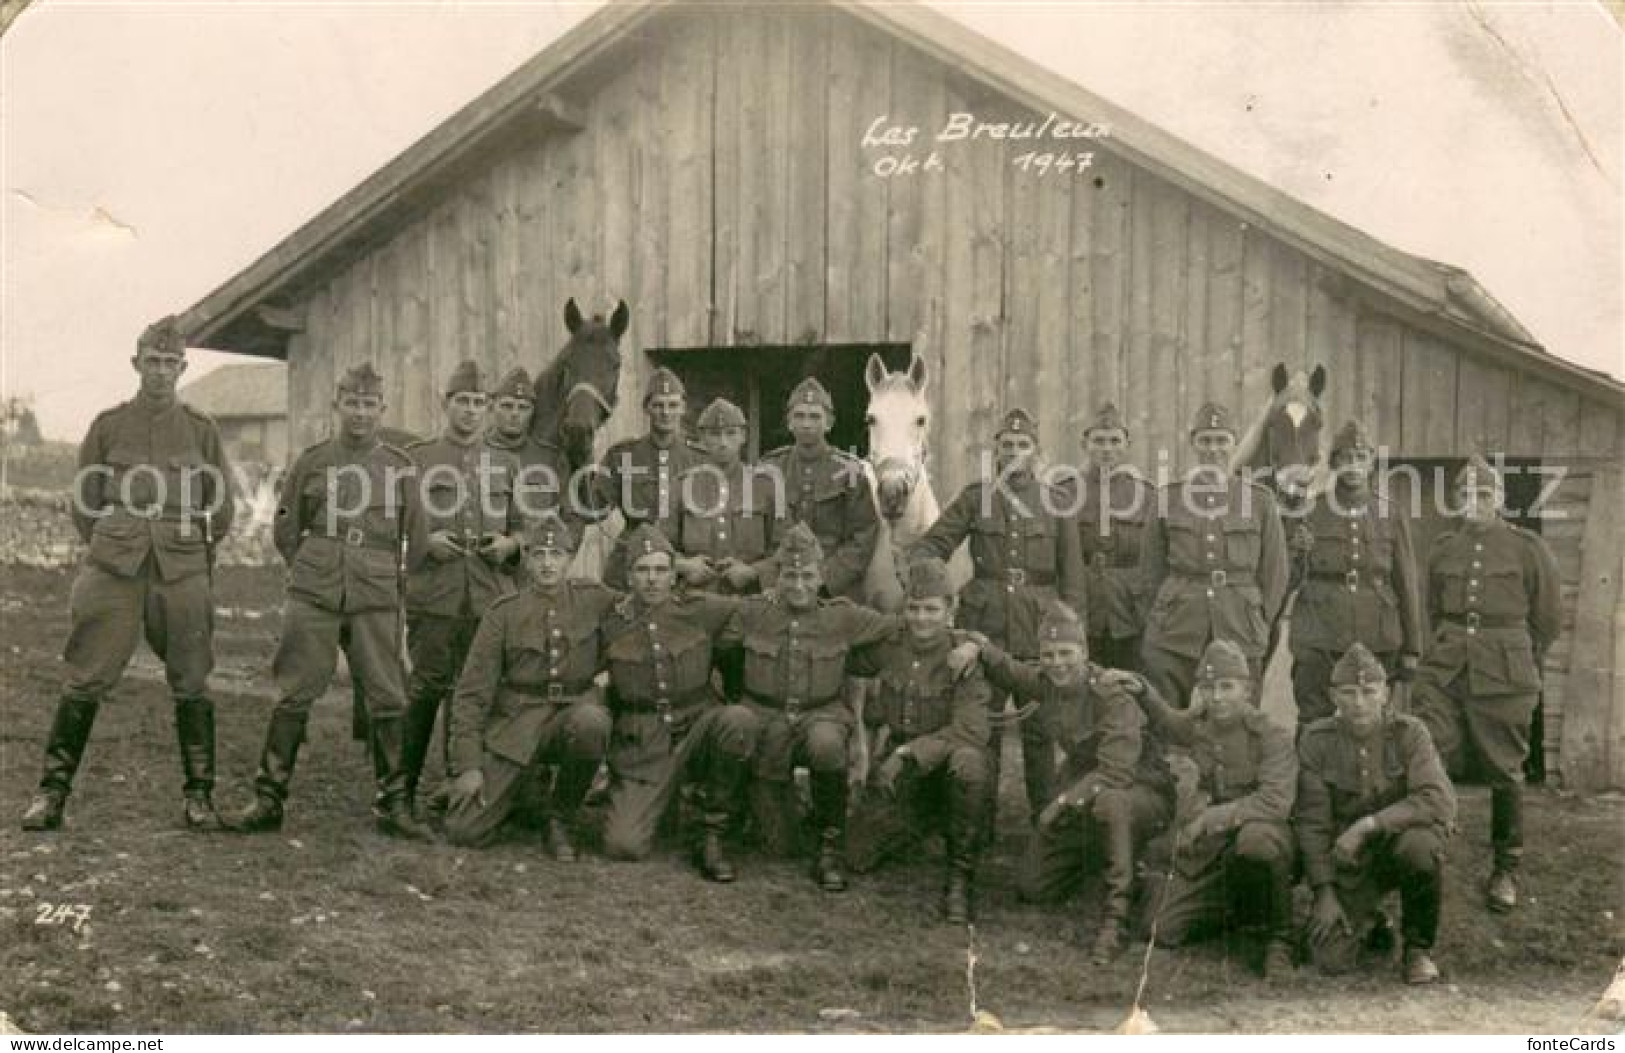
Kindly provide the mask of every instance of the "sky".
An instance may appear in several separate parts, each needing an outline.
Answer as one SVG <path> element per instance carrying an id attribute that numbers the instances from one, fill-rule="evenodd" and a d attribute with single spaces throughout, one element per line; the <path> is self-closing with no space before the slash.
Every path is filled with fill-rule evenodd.
<path id="1" fill-rule="evenodd" d="M 600 5 L 593 3 L 342 3 L 37 0 L 0 40 L 0 394 L 32 397 L 46 437 L 76 441 L 97 411 L 131 395 L 133 339 L 149 321 L 191 305 Z M 1316 207 L 1406 251 L 1467 268 L 1556 355 L 1625 378 L 1625 252 L 1620 189 L 1625 116 L 1625 37 L 1597 3 L 1048 3 L 933 4 L 953 18 Z M 234 357 L 201 351 L 193 353 L 188 381 Z"/>

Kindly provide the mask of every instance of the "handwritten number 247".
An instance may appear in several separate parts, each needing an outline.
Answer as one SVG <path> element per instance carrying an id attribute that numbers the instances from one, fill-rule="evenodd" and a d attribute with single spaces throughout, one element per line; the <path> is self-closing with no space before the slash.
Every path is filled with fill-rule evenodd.
<path id="1" fill-rule="evenodd" d="M 1094 152 L 1043 152 L 1029 151 L 1012 158 L 1012 165 L 1024 171 L 1034 171 L 1042 175 L 1052 171 L 1063 174 L 1070 171 L 1081 171 L 1093 166 Z"/>
<path id="2" fill-rule="evenodd" d="M 56 904 L 42 903 L 36 906 L 35 925 L 55 925 L 70 924 L 74 931 L 78 932 L 85 923 L 89 921 L 92 907 L 86 904 Z"/>

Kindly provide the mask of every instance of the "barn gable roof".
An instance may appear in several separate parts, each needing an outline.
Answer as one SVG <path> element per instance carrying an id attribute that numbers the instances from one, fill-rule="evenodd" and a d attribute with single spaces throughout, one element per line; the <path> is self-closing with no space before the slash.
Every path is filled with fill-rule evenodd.
<path id="1" fill-rule="evenodd" d="M 1289 245 L 1323 265 L 1350 276 L 1457 336 L 1464 346 L 1505 365 L 1531 370 L 1563 385 L 1615 401 L 1625 393 L 1625 383 L 1549 354 L 1467 271 L 1407 254 L 1294 198 L 946 17 L 915 3 L 826 0 L 828 5 L 888 33 L 956 70 L 966 82 L 1039 112 L 1052 111 L 1111 125 L 1111 137 L 1096 144 Z M 646 20 L 671 8 L 717 8 L 716 4 L 630 0 L 608 4 L 445 121 L 180 317 L 193 346 L 278 358 L 285 357 L 288 334 L 301 324 L 287 308 L 298 293 L 386 237 L 520 131 L 544 135 L 581 127 L 566 90 L 574 78 Z"/>
<path id="2" fill-rule="evenodd" d="M 288 396 L 286 367 L 279 363 L 236 363 L 221 366 L 182 387 L 177 394 L 181 400 L 217 419 L 268 418 L 286 417 L 288 413 Z"/>

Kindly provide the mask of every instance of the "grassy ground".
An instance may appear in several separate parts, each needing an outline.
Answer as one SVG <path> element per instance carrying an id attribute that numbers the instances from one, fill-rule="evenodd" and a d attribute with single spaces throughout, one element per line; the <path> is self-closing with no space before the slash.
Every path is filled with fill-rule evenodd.
<path id="1" fill-rule="evenodd" d="M 609 864 L 590 854 L 571 867 L 547 859 L 535 834 L 522 832 L 487 852 L 397 844 L 372 833 L 368 812 L 372 781 L 360 746 L 348 740 L 348 703 L 336 692 L 317 708 L 282 834 L 256 838 L 188 835 L 179 828 L 179 768 L 159 668 L 144 651 L 98 723 L 63 833 L 24 836 L 14 824 L 38 773 L 39 751 L 59 681 L 68 574 L 17 570 L 0 577 L 0 854 L 0 1008 L 29 1031 L 212 1032 L 810 1031 L 963 1030 L 969 1022 L 968 935 L 936 920 L 939 867 L 933 860 L 861 880 L 841 897 L 818 893 L 800 864 L 742 855 L 740 883 L 726 888 L 700 881 L 674 849 L 644 864 Z M 1326 980 L 1302 971 L 1289 983 L 1267 986 L 1253 976 L 1251 942 L 1153 955 L 1144 1005 L 1165 1031 L 1578 1031 L 1621 956 L 1621 801 L 1532 794 L 1525 907 L 1509 918 L 1490 917 L 1479 905 L 1488 804 L 1482 792 L 1468 789 L 1450 867 L 1438 988 L 1406 989 L 1388 964 L 1360 977 Z M 981 918 L 975 932 L 977 1002 L 1009 1025 L 1110 1030 L 1123 1019 L 1139 982 L 1143 944 L 1106 969 L 1091 967 L 1077 941 L 1090 919 L 1087 905 L 1065 915 L 1020 905 L 1011 892 L 1022 824 L 1013 801 L 1002 842 L 984 870 Z M 278 572 L 229 570 L 222 575 L 218 678 L 222 804 L 245 804 L 271 697 L 266 675 L 277 629 Z M 88 907 L 87 923 L 56 912 L 63 905 Z"/>

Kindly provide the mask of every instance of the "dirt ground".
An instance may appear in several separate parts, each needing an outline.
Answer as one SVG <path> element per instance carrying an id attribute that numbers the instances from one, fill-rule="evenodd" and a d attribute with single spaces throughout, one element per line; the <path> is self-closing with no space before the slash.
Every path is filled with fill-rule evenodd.
<path id="1" fill-rule="evenodd" d="M 803 863 L 740 855 L 741 881 L 727 888 L 700 881 L 674 847 L 644 864 L 611 864 L 591 854 L 567 867 L 545 857 L 538 834 L 522 831 L 487 852 L 399 844 L 376 835 L 369 824 L 370 774 L 339 691 L 318 706 L 281 835 L 252 838 L 190 835 L 179 828 L 179 765 L 159 666 L 144 650 L 100 719 L 61 834 L 24 836 L 14 825 L 38 774 L 41 745 L 59 680 L 69 574 L 9 569 L 0 576 L 0 1009 L 29 1032 L 265 1032 L 964 1031 L 971 1021 L 967 953 L 974 949 L 975 1004 L 1014 1028 L 1115 1029 L 1132 1005 L 1144 958 L 1143 943 L 1105 969 L 1091 966 L 1080 943 L 1092 916 L 1088 901 L 1065 914 L 1019 904 L 1011 889 L 1024 826 L 1013 782 L 1001 842 L 983 871 L 980 919 L 973 933 L 944 927 L 936 917 L 941 861 L 929 860 L 860 880 L 843 896 L 820 894 Z M 1487 800 L 1482 790 L 1463 790 L 1463 828 L 1450 859 L 1437 988 L 1403 986 L 1393 962 L 1335 981 L 1300 970 L 1292 981 L 1266 985 L 1255 977 L 1253 940 L 1151 955 L 1144 1005 L 1163 1031 L 1585 1032 L 1604 1026 L 1587 1016 L 1625 950 L 1620 883 L 1625 805 L 1618 796 L 1583 799 L 1543 790 L 1532 792 L 1525 906 L 1508 918 L 1486 914 L 1477 893 L 1487 861 Z M 221 575 L 217 682 L 222 806 L 245 804 L 271 699 L 267 672 L 278 626 L 279 571 L 228 570 Z"/>

